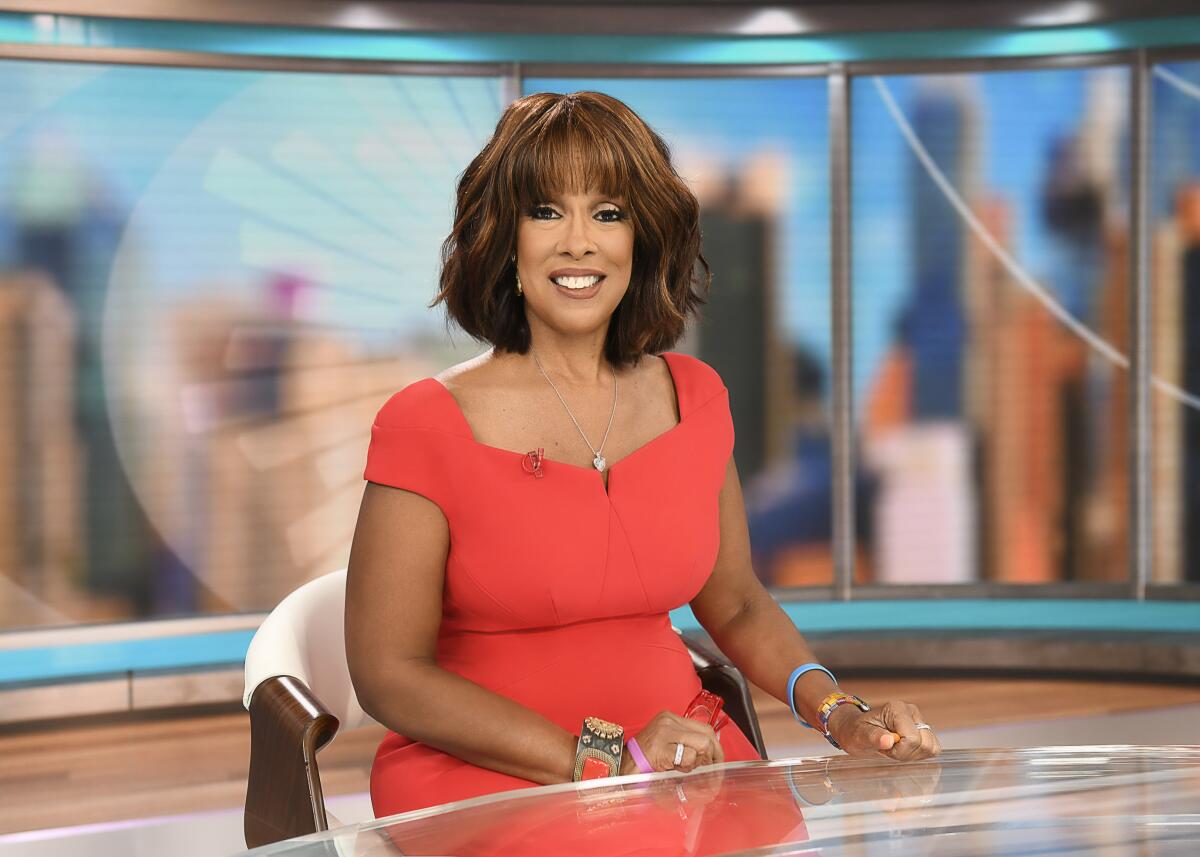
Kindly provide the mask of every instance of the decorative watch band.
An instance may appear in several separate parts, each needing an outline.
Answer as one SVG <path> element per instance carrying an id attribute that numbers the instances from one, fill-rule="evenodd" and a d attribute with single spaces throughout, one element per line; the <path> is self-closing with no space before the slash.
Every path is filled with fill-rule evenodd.
<path id="1" fill-rule="evenodd" d="M 578 781 L 608 776 L 614 776 L 619 773 L 623 751 L 623 727 L 597 717 L 588 717 L 584 719 L 577 745 L 573 781 Z"/>
<path id="2" fill-rule="evenodd" d="M 828 723 L 833 711 L 841 704 L 852 704 L 865 712 L 870 710 L 869 705 L 864 701 L 860 697 L 842 692 L 834 692 L 825 697 L 818 708 L 817 715 L 819 729 L 830 744 L 837 749 L 842 749 L 831 735 L 828 728 Z"/>

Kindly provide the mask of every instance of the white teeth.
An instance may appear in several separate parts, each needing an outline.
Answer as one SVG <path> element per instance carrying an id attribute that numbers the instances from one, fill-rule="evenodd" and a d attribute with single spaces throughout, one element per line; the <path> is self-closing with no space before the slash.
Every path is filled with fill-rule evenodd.
<path id="1" fill-rule="evenodd" d="M 585 289 L 595 285 L 603 278 L 599 276 L 587 276 L 585 277 L 556 277 L 551 279 L 556 284 L 572 290 Z"/>

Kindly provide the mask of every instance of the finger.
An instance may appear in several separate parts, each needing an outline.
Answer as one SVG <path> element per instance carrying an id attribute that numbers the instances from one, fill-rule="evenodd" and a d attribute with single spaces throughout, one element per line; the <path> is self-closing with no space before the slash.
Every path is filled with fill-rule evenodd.
<path id="1" fill-rule="evenodd" d="M 926 759 L 936 755 L 940 752 L 940 743 L 931 727 L 924 723 L 922 715 L 916 706 L 909 705 L 908 708 L 917 729 L 917 740 L 908 740 L 892 755 L 897 759 L 907 761 Z"/>
<path id="2" fill-rule="evenodd" d="M 689 771 L 702 764 L 707 764 L 709 760 L 709 749 L 707 741 L 700 735 L 686 733 L 674 735 L 666 746 L 670 755 L 666 770 L 675 769 L 685 771 Z M 676 764 L 677 748 L 680 744 L 684 748 L 679 764 Z"/>
<path id="3" fill-rule="evenodd" d="M 938 755 L 941 750 L 940 741 L 932 728 L 926 728 L 920 730 L 922 740 L 921 753 L 920 758 L 927 758 Z M 916 705 L 910 706 L 917 723 L 923 723 L 925 719 Z"/>
<path id="4" fill-rule="evenodd" d="M 921 731 L 920 741 L 913 747 L 908 747 L 906 755 L 896 757 L 905 761 L 914 761 L 927 759 L 937 755 L 940 751 L 940 745 L 937 738 L 933 734 L 931 729 Z"/>
<path id="5" fill-rule="evenodd" d="M 699 736 L 709 737 L 715 739 L 716 735 L 715 731 L 707 722 L 703 722 L 689 718 L 684 718 L 672 713 L 673 722 L 682 730 L 687 731 Z"/>
<path id="6" fill-rule="evenodd" d="M 890 745 L 893 740 L 890 733 L 885 729 L 877 729 L 864 724 L 858 728 L 850 739 L 844 740 L 841 744 L 843 751 L 849 756 L 858 758 L 867 757 L 880 758 L 890 758 Z M 887 749 L 883 748 L 888 745 Z"/>
<path id="7" fill-rule="evenodd" d="M 721 754 L 721 749 L 718 741 L 714 738 L 705 740 L 702 747 L 698 748 L 696 766 L 698 767 L 715 764 L 720 760 Z"/>
<path id="8" fill-rule="evenodd" d="M 918 730 L 917 725 L 919 713 L 916 708 L 906 703 L 889 703 L 884 704 L 882 715 L 892 731 L 900 735 L 900 740 L 894 743 L 889 755 L 897 760 L 908 760 L 916 757 L 921 747 L 923 730 Z"/>
<path id="9" fill-rule="evenodd" d="M 709 724 L 685 718 L 679 718 L 680 726 L 688 735 L 687 741 L 689 746 L 696 750 L 699 757 L 698 765 L 703 765 L 717 763 L 724 760 L 724 754 L 717 734 Z"/>
<path id="10" fill-rule="evenodd" d="M 887 755 L 897 761 L 914 761 L 920 758 L 921 742 L 921 736 L 919 734 L 913 738 L 905 739 L 895 745 L 893 749 Z"/>
<path id="11" fill-rule="evenodd" d="M 940 754 L 940 743 L 932 728 L 921 730 L 921 744 L 917 758 L 926 759 Z"/>
<path id="12" fill-rule="evenodd" d="M 851 743 L 853 750 L 849 747 L 846 748 L 848 753 L 863 755 L 877 754 L 888 755 L 897 742 L 892 731 L 885 727 L 876 723 L 865 721 L 860 726 L 855 738 Z"/>
<path id="13" fill-rule="evenodd" d="M 719 737 L 714 733 L 706 737 L 703 748 L 700 753 L 701 760 L 697 764 L 702 765 L 717 764 L 723 761 L 724 756 Z"/>
<path id="14" fill-rule="evenodd" d="M 656 751 L 651 757 L 652 763 L 656 770 L 662 771 L 667 770 L 672 770 L 675 766 L 674 755 L 675 757 L 676 743 L 667 741 L 656 746 Z"/>
<path id="15" fill-rule="evenodd" d="M 889 702 L 884 705 L 883 717 L 893 731 L 900 734 L 900 741 L 910 741 L 914 746 L 919 743 L 920 735 L 916 725 L 920 720 L 920 712 L 915 706 L 902 702 Z"/>
<path id="16" fill-rule="evenodd" d="M 688 746 L 686 742 L 680 742 L 683 746 L 683 751 L 682 758 L 679 764 L 674 764 L 675 755 L 671 761 L 674 768 L 685 772 L 689 772 L 694 769 L 697 765 L 698 752 L 695 748 Z"/>
<path id="17" fill-rule="evenodd" d="M 668 740 L 662 745 L 661 756 L 661 764 L 656 760 L 656 767 L 660 770 L 672 770 L 678 768 L 686 758 L 688 751 L 685 744 L 682 755 L 677 753 L 678 748 L 683 742 L 675 740 Z"/>
<path id="18" fill-rule="evenodd" d="M 907 749 L 908 753 L 906 760 L 917 760 L 927 758 L 930 754 L 933 743 L 932 728 L 920 728 L 917 732 L 916 740 L 908 743 Z M 917 718 L 916 723 L 923 723 Z"/>

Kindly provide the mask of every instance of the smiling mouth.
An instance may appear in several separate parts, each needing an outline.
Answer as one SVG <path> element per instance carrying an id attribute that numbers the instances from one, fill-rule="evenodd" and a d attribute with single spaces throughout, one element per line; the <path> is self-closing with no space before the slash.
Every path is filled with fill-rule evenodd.
<path id="1" fill-rule="evenodd" d="M 551 279 L 557 286 L 574 291 L 580 291 L 588 289 L 600 283 L 605 278 L 600 275 L 593 275 L 591 276 L 575 276 L 553 277 Z"/>

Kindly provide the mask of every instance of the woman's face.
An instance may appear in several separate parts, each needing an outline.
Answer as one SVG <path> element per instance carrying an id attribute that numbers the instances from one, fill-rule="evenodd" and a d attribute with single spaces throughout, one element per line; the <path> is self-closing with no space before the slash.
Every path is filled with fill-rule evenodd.
<path id="1" fill-rule="evenodd" d="M 634 242 L 632 225 L 620 199 L 589 192 L 567 194 L 537 203 L 520 217 L 517 240 L 517 264 L 528 312 L 562 333 L 583 333 L 603 328 L 628 289 L 631 274 Z"/>

